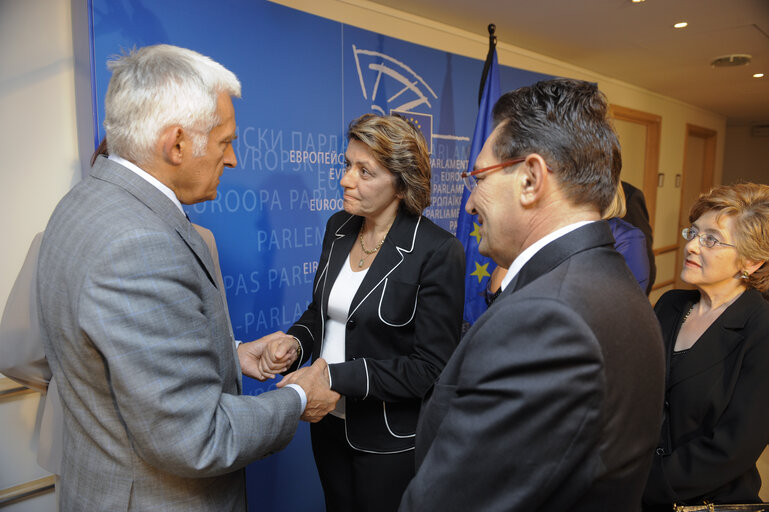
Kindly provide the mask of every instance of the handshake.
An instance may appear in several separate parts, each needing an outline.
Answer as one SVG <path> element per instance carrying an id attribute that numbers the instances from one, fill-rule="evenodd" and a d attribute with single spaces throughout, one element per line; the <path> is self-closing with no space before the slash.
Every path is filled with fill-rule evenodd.
<path id="1" fill-rule="evenodd" d="M 288 369 L 299 356 L 301 347 L 296 338 L 279 331 L 254 341 L 240 344 L 237 350 L 240 363 L 243 374 L 261 381 L 273 378 Z M 284 377 L 277 385 L 278 389 L 290 384 L 298 384 L 304 391 L 307 398 L 307 404 L 300 419 L 310 422 L 318 422 L 335 407 L 341 395 L 330 389 L 330 378 L 326 361 L 319 357 L 311 366 L 300 368 Z"/>

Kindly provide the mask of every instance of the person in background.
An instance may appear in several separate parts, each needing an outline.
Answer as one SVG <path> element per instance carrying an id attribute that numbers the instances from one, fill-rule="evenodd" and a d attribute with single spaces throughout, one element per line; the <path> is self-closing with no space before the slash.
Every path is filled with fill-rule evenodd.
<path id="1" fill-rule="evenodd" d="M 645 234 L 647 257 L 649 264 L 649 278 L 646 287 L 647 296 L 651 291 L 656 278 L 656 267 L 655 256 L 653 250 L 653 241 L 652 228 L 650 224 L 650 219 L 643 192 L 626 181 L 621 181 L 622 188 L 624 193 L 626 208 L 626 213 L 622 216 L 622 220 L 629 223 L 638 228 Z"/>
<path id="2" fill-rule="evenodd" d="M 222 170 L 237 164 L 232 145 L 237 129 L 231 97 L 240 95 L 240 84 L 234 74 L 212 60 L 193 51 L 169 45 L 155 45 L 135 50 L 108 63 L 112 73 L 105 99 L 105 125 L 109 157 L 98 156 L 90 175 L 79 183 L 59 202 L 46 228 L 40 247 L 37 269 L 37 304 L 43 346 L 61 397 L 64 422 L 61 505 L 62 510 L 244 511 L 246 507 L 243 465 L 283 448 L 292 438 L 300 417 L 313 421 L 335 406 L 337 396 L 325 383 L 321 363 L 307 370 L 292 389 L 283 389 L 254 396 L 241 396 L 240 368 L 232 331 L 216 278 L 211 254 L 180 206 L 215 199 Z"/>
<path id="3" fill-rule="evenodd" d="M 633 278 L 621 256 L 614 249 L 610 227 L 600 216 L 615 196 L 619 180 L 619 143 L 607 116 L 607 100 L 594 83 L 556 78 L 503 94 L 494 107 L 494 129 L 478 156 L 474 171 L 462 174 L 471 192 L 466 204 L 467 212 L 475 215 L 482 234 L 478 250 L 508 270 L 502 282 L 502 293 L 466 333 L 423 404 L 416 434 L 417 473 L 404 493 L 400 511 L 457 510 L 523 512 L 609 510 L 631 512 L 638 509 L 661 419 L 664 377 L 661 335 L 648 299 Z"/>
<path id="4" fill-rule="evenodd" d="M 420 131 L 401 117 L 366 114 L 352 121 L 347 132 L 346 171 L 340 183 L 344 190 L 344 211 L 335 214 L 328 220 L 310 307 L 285 335 L 276 332 L 275 346 L 285 343 L 291 359 L 277 364 L 293 370 L 310 358 L 327 360 L 331 389 L 343 395 L 336 409 L 320 422 L 311 426 L 312 445 L 328 511 L 396 511 L 404 489 L 414 474 L 414 437 L 422 396 L 431 387 L 459 341 L 464 299 L 464 249 L 457 239 L 421 214 L 430 202 L 431 179 L 430 164 L 426 143 Z M 306 369 L 301 369 L 287 376 L 278 386 L 291 382 Z"/>
<path id="5" fill-rule="evenodd" d="M 689 211 L 690 225 L 681 234 L 687 241 L 681 279 L 697 289 L 669 291 L 658 300 L 655 310 L 662 328 L 667 357 L 667 378 L 662 429 L 643 499 L 645 511 L 670 511 L 672 504 L 733 503 L 757 503 L 761 480 L 755 464 L 769 440 L 769 409 L 765 406 L 769 392 L 769 303 L 762 296 L 769 288 L 769 186 L 748 183 L 729 186 L 718 186 L 699 197 Z"/>
<path id="6" fill-rule="evenodd" d="M 621 219 L 626 213 L 625 196 L 621 181 L 612 203 L 604 212 L 602 218 L 608 220 L 615 241 L 614 247 L 623 257 L 636 280 L 644 291 L 647 292 L 650 275 L 650 267 L 646 244 L 645 234 L 638 228 Z"/>

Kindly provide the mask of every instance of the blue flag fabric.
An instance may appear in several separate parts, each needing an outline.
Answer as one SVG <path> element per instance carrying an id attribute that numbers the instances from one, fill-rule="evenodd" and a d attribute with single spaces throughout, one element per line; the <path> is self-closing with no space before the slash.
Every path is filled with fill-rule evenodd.
<path id="1" fill-rule="evenodd" d="M 457 226 L 457 237 L 463 244 L 465 248 L 466 260 L 464 322 L 463 330 L 467 329 L 486 311 L 487 307 L 484 298 L 484 292 L 488 284 L 490 276 L 496 265 L 490 258 L 480 255 L 478 248 L 480 236 L 475 216 L 467 213 L 464 208 L 471 193 L 465 187 L 461 200 Z M 470 150 L 468 165 L 468 171 L 472 170 L 476 159 L 485 141 L 491 133 L 493 128 L 492 109 L 500 95 L 500 82 L 496 50 L 494 48 L 491 65 L 488 71 L 480 103 Z"/>

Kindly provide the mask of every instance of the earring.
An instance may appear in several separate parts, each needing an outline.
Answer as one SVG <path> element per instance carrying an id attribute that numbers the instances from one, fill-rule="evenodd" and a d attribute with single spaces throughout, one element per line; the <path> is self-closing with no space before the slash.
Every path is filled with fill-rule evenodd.
<path id="1" fill-rule="evenodd" d="M 750 279 L 749 278 L 749 275 L 747 271 L 746 270 L 742 270 L 741 273 L 741 279 L 746 280 Z"/>

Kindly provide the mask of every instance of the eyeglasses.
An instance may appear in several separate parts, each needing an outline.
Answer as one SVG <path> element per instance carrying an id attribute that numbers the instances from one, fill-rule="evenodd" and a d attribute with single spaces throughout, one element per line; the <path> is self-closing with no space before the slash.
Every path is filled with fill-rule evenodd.
<path id="1" fill-rule="evenodd" d="M 714 235 L 703 233 L 698 233 L 697 229 L 691 227 L 682 229 L 682 236 L 685 240 L 690 241 L 697 237 L 700 245 L 708 248 L 712 248 L 716 245 L 721 245 L 729 247 L 735 247 L 734 245 L 721 242 Z"/>
<path id="2" fill-rule="evenodd" d="M 471 192 L 474 190 L 478 183 L 476 178 L 479 174 L 500 169 L 526 161 L 526 157 L 520 157 L 498 163 L 494 165 L 474 170 L 470 172 L 462 172 L 461 176 L 467 189 Z"/>

